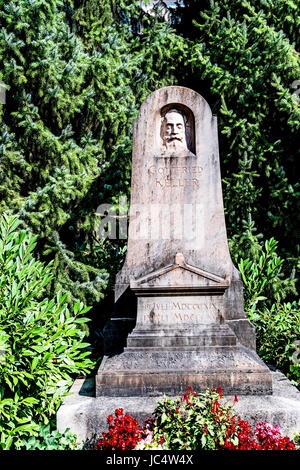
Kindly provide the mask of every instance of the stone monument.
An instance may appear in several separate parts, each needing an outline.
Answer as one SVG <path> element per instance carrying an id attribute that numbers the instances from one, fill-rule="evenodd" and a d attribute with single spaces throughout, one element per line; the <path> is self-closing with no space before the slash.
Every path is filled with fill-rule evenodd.
<path id="1" fill-rule="evenodd" d="M 123 267 L 117 276 L 115 290 L 115 310 L 117 315 L 136 316 L 136 325 L 127 339 L 127 345 L 121 354 L 104 356 L 96 378 L 96 396 L 158 396 L 163 394 L 176 395 L 185 391 L 189 385 L 198 390 L 219 386 L 228 394 L 272 394 L 271 372 L 255 353 L 255 330 L 244 314 L 241 275 L 232 262 L 228 247 L 224 215 L 219 158 L 217 120 L 212 114 L 209 105 L 199 94 L 190 89 L 177 86 L 170 86 L 156 91 L 147 98 L 141 107 L 133 129 L 132 185 L 127 256 Z"/>

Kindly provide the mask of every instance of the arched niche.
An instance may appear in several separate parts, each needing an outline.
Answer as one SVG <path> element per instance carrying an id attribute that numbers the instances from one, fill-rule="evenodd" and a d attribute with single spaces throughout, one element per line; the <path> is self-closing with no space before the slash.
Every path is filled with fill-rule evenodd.
<path id="1" fill-rule="evenodd" d="M 156 131 L 156 151 L 155 153 L 157 157 L 184 157 L 195 156 L 196 152 L 195 131 L 195 121 L 193 113 L 189 107 L 177 102 L 172 102 L 162 107 L 159 114 L 157 114 Z M 174 116 L 178 115 L 178 123 L 182 122 L 184 130 L 184 136 L 182 144 L 179 142 L 180 148 L 176 147 L 176 141 L 173 143 L 174 147 L 171 151 L 166 140 L 166 127 L 170 116 L 174 120 Z"/>

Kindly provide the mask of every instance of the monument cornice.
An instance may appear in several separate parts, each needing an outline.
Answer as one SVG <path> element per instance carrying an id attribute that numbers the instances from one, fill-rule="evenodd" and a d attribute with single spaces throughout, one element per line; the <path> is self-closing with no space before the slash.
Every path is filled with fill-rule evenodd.
<path id="1" fill-rule="evenodd" d="M 166 266 L 150 273 L 137 279 L 130 275 L 130 288 L 138 296 L 155 296 L 166 295 L 170 296 L 185 295 L 223 295 L 225 291 L 230 285 L 230 274 L 226 275 L 225 278 L 218 276 L 186 263 L 182 254 L 177 252 L 174 263 Z M 189 278 L 185 280 L 184 276 L 184 272 L 189 273 Z M 166 282 L 164 284 L 164 278 Z"/>

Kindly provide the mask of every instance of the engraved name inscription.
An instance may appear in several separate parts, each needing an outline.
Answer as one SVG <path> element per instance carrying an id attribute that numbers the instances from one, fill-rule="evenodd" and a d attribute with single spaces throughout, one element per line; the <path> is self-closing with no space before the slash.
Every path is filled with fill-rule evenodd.
<path id="1" fill-rule="evenodd" d="M 188 166 L 180 166 L 160 167 L 150 166 L 148 170 L 148 174 L 152 177 L 154 177 L 154 186 L 158 188 L 173 187 L 171 188 L 181 187 L 185 187 L 190 185 L 194 187 L 199 187 L 199 181 L 198 177 L 203 171 L 202 167 L 198 166 L 186 167 Z"/>

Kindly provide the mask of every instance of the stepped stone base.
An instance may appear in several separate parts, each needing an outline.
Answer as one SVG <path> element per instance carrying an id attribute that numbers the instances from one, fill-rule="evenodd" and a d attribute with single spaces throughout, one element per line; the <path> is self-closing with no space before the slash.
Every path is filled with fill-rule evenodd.
<path id="1" fill-rule="evenodd" d="M 134 396 L 128 397 L 111 397 L 103 396 L 95 397 L 95 378 L 76 379 L 70 391 L 71 395 L 67 397 L 57 413 L 57 427 L 61 433 L 68 427 L 78 436 L 78 441 L 84 440 L 94 435 L 100 436 L 102 432 L 108 431 L 107 416 L 113 413 L 116 408 L 123 408 L 125 412 L 136 418 L 140 424 L 152 413 L 158 401 L 162 399 L 162 394 L 154 397 L 138 397 Z M 300 393 L 281 372 L 271 372 L 273 387 L 273 395 L 238 395 L 238 403 L 234 403 L 235 412 L 252 425 L 257 421 L 267 421 L 273 425 L 278 425 L 283 435 L 293 438 L 294 432 L 300 430 Z M 225 395 L 233 403 L 233 396 Z"/>
<path id="2" fill-rule="evenodd" d="M 139 352 L 127 350 L 119 356 L 104 357 L 96 378 L 96 396 L 121 396 L 125 397 L 132 396 L 155 396 L 165 393 L 171 395 L 177 395 L 185 392 L 189 385 L 197 390 L 203 390 L 221 385 L 226 394 L 272 394 L 272 381 L 270 371 L 254 352 L 241 348 L 231 349 L 213 347 L 211 351 L 207 347 L 202 349 L 193 347 L 192 350 L 163 350 L 154 352 L 150 351 Z"/>
<path id="3" fill-rule="evenodd" d="M 156 325 L 149 327 L 145 326 L 134 329 L 127 339 L 127 346 L 123 353 L 111 356 L 106 355 L 101 364 L 96 377 L 96 396 L 121 396 L 125 397 L 136 396 L 155 396 L 163 394 L 176 395 L 184 393 L 189 386 L 199 391 L 222 385 L 225 394 L 272 394 L 272 378 L 269 370 L 255 352 L 237 343 L 236 336 L 227 324 L 213 324 L 207 325 L 188 325 L 183 329 L 168 326 Z"/>

